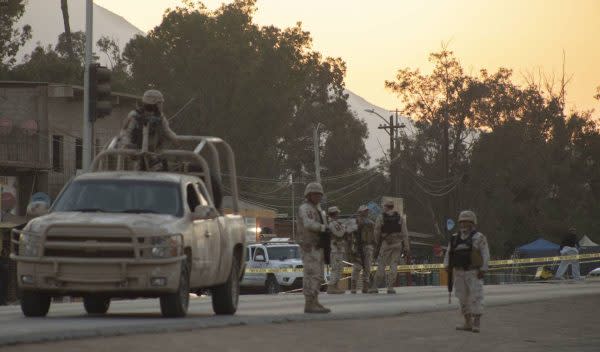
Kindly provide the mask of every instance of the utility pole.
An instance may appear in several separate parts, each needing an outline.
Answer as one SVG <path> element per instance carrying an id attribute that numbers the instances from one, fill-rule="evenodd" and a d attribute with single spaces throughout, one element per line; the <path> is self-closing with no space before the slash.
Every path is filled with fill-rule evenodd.
<path id="1" fill-rule="evenodd" d="M 401 152 L 400 133 L 401 128 L 405 127 L 405 125 L 400 125 L 399 120 L 399 112 L 397 108 L 395 110 L 395 126 L 394 130 L 395 134 L 395 156 L 399 156 Z M 398 193 L 401 191 L 401 179 L 400 175 L 401 165 L 401 158 L 397 158 L 393 161 L 398 166 L 394 168 L 398 171 L 396 177 L 396 189 Z"/>
<path id="2" fill-rule="evenodd" d="M 82 138 L 83 145 L 82 146 L 83 151 L 82 164 L 83 171 L 87 171 L 90 167 L 93 150 L 93 127 L 90 109 L 90 67 L 93 62 L 92 50 L 93 36 L 93 0 L 86 0 L 86 49 L 85 54 L 84 87 L 83 131 Z"/>
<path id="3" fill-rule="evenodd" d="M 320 166 L 320 158 L 319 137 L 318 130 L 321 124 L 319 122 L 313 130 L 314 153 L 315 172 L 316 178 L 316 182 L 321 183 Z"/>
<path id="4" fill-rule="evenodd" d="M 292 214 L 292 240 L 296 241 L 295 240 L 295 196 L 294 187 L 293 174 L 290 174 L 289 180 L 290 180 L 291 189 L 292 201 L 292 210 L 291 208 Z"/>
<path id="5" fill-rule="evenodd" d="M 446 107 L 444 115 L 443 145 L 443 155 L 444 179 L 447 180 L 449 179 L 449 124 L 449 117 L 448 112 Z M 446 220 L 450 218 L 450 192 L 444 196 L 444 212 L 443 225 L 447 233 L 448 231 L 446 224 Z"/>
<path id="6" fill-rule="evenodd" d="M 398 196 L 399 190 L 399 167 L 396 167 L 397 163 L 396 159 L 400 152 L 398 140 L 398 130 L 407 126 L 399 123 L 399 113 L 397 108 L 395 111 L 395 117 L 393 114 L 389 116 L 389 122 L 382 116 L 373 109 L 366 109 L 365 111 L 376 115 L 382 119 L 385 123 L 380 125 L 377 129 L 382 129 L 386 131 L 390 137 L 390 161 L 389 170 L 390 174 L 391 194 L 393 196 Z"/>

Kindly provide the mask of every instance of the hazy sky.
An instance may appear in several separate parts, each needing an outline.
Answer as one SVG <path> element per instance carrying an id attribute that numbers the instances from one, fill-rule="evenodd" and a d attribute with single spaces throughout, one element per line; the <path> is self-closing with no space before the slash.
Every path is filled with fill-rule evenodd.
<path id="1" fill-rule="evenodd" d="M 600 102 L 593 99 L 596 87 L 600 85 L 600 0 L 355 0 L 259 0 L 255 19 L 257 23 L 288 27 L 301 20 L 304 28 L 312 33 L 314 48 L 328 56 L 342 57 L 348 65 L 347 87 L 373 103 L 389 109 L 400 106 L 399 100 L 384 88 L 384 80 L 393 78 L 397 69 L 406 67 L 417 68 L 427 72 L 432 68 L 427 59 L 429 53 L 440 49 L 442 42 L 447 42 L 469 72 L 484 68 L 494 70 L 501 66 L 512 68 L 520 82 L 523 74 L 543 70 L 547 75 L 560 74 L 563 48 L 566 53 L 566 71 L 573 75 L 567 98 L 570 105 L 582 109 L 600 109 Z M 95 3 L 120 15 L 146 32 L 159 24 L 165 9 L 179 5 L 181 0 L 95 0 Z M 223 0 L 205 0 L 205 4 L 211 9 L 218 7 Z"/>

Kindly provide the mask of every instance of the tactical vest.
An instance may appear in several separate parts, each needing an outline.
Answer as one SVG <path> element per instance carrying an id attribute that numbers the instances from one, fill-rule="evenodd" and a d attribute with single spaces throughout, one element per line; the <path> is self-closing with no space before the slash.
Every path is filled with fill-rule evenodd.
<path id="1" fill-rule="evenodd" d="M 400 215 L 398 212 L 394 212 L 394 213 L 390 215 L 386 213 L 383 213 L 383 222 L 381 230 L 382 233 L 387 234 L 398 233 L 402 232 L 402 220 Z"/>
<path id="2" fill-rule="evenodd" d="M 162 116 L 150 115 L 146 114 L 142 111 L 136 110 L 134 117 L 134 126 L 131 132 L 130 140 L 138 149 L 142 149 L 143 135 L 143 128 L 146 123 L 148 123 L 149 129 L 149 147 L 150 151 L 154 151 L 158 146 L 154 145 L 153 141 L 160 141 L 162 138 L 162 130 L 161 126 L 162 122 Z"/>
<path id="3" fill-rule="evenodd" d="M 474 231 L 467 238 L 463 239 L 461 238 L 460 234 L 453 236 L 451 246 L 452 266 L 456 268 L 460 268 L 464 270 L 475 269 L 479 268 L 483 265 L 483 261 L 480 252 L 473 247 L 473 237 L 478 232 Z"/>

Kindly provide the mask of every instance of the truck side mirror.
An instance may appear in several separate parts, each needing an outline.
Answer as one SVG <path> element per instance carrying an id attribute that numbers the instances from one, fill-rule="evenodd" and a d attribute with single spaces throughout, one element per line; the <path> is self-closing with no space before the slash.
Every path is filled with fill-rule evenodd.
<path id="1" fill-rule="evenodd" d="M 193 220 L 197 220 L 214 219 L 217 215 L 216 211 L 211 207 L 206 205 L 198 205 L 194 210 L 194 211 L 192 215 Z"/>

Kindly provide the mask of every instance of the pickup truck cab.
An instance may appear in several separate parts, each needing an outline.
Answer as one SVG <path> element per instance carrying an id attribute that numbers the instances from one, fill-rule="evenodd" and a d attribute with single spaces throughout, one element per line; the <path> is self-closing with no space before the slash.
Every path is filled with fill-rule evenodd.
<path id="1" fill-rule="evenodd" d="M 48 313 L 52 296 L 82 296 L 85 309 L 89 314 L 103 314 L 107 312 L 112 298 L 158 297 L 161 311 L 165 317 L 181 317 L 187 314 L 190 293 L 210 288 L 214 313 L 219 314 L 234 314 L 237 309 L 240 282 L 244 269 L 243 254 L 245 250 L 244 221 L 235 208 L 232 214 L 225 214 L 215 207 L 211 192 L 205 183 L 205 178 L 192 174 L 168 172 L 146 172 L 122 170 L 108 171 L 94 170 L 76 177 L 66 185 L 47 214 L 31 220 L 22 231 L 15 230 L 16 238 L 12 257 L 17 263 L 18 284 L 22 292 L 21 307 L 25 316 L 44 316 Z M 98 157 L 120 153 L 108 151 L 101 153 Z M 95 159 L 93 170 L 98 167 Z"/>
<path id="2" fill-rule="evenodd" d="M 241 284 L 242 289 L 251 290 L 262 290 L 269 294 L 275 294 L 279 292 L 302 287 L 303 270 L 303 266 L 301 258 L 301 250 L 299 245 L 286 239 L 274 239 L 268 242 L 249 244 L 245 254 L 246 266 L 249 272 L 245 274 L 244 278 Z M 275 269 L 273 273 L 263 272 L 254 272 L 250 269 Z M 278 269 L 287 269 L 278 273 Z"/>

